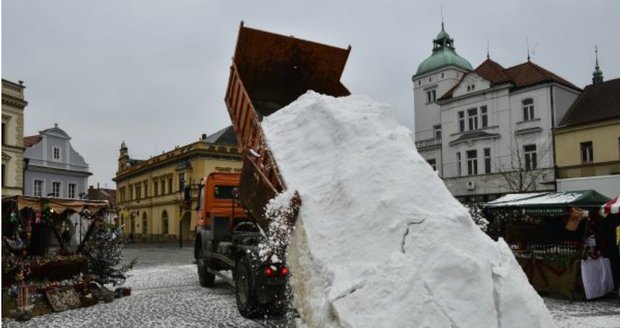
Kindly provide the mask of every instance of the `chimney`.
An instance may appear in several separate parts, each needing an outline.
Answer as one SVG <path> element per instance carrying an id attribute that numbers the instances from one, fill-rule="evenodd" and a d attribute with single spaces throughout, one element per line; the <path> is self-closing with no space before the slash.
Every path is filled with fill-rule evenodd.
<path id="1" fill-rule="evenodd" d="M 203 133 L 202 136 L 201 140 L 206 140 L 207 136 L 208 135 Z"/>

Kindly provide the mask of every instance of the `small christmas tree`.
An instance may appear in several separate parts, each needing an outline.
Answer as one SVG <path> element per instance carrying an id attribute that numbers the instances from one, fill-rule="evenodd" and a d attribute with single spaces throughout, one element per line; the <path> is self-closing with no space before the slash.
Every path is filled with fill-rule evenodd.
<path id="1" fill-rule="evenodd" d="M 123 259 L 124 238 L 122 236 L 121 229 L 105 225 L 101 219 L 95 219 L 95 225 L 92 238 L 85 244 L 84 253 L 88 261 L 88 272 L 94 276 L 95 281 L 102 285 L 107 284 L 111 284 L 116 285 L 124 283 L 126 278 L 125 273 L 133 267 L 138 259 L 134 259 L 128 264 L 117 267 Z"/>

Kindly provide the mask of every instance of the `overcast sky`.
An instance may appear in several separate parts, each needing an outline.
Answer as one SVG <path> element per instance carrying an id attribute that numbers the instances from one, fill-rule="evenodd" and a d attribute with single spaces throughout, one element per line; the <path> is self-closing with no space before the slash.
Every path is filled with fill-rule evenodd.
<path id="1" fill-rule="evenodd" d="M 506 68 L 526 61 L 528 40 L 532 61 L 581 87 L 590 84 L 595 61 L 594 48 L 598 44 L 600 65 L 606 80 L 620 77 L 620 0 L 590 1 L 574 0 L 440 1 L 387 0 L 381 1 L 337 0 L 250 0 L 246 1 L 224 0 L 114 0 L 98 1 L 76 0 L 2 0 L 2 78 L 15 82 L 22 79 L 26 88 L 25 135 L 33 135 L 57 123 L 72 137 L 71 144 L 86 160 L 92 173 L 88 183 L 113 188 L 119 148 L 122 141 L 126 142 L 131 157 L 144 159 L 195 141 L 204 133 L 211 134 L 231 124 L 223 99 L 240 21 L 244 20 L 245 26 L 342 47 L 353 46 L 342 80 L 353 94 L 366 94 L 379 101 L 390 104 L 401 124 L 413 129 L 413 97 L 411 77 L 420 63 L 431 54 L 432 41 L 441 29 L 441 3 L 446 30 L 454 40 L 457 52 L 476 67 L 486 58 L 488 41 L 491 58 Z"/>

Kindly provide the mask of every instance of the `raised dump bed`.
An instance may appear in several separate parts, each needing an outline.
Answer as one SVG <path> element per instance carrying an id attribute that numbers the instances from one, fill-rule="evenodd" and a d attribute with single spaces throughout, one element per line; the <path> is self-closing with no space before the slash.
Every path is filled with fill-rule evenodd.
<path id="1" fill-rule="evenodd" d="M 265 205 L 277 194 L 286 189 L 275 162 L 265 141 L 261 125 L 262 119 L 284 107 L 309 90 L 313 90 L 319 93 L 338 97 L 351 94 L 340 81 L 351 48 L 344 49 L 245 27 L 242 22 L 240 27 L 225 99 L 230 116 L 241 147 L 245 155 L 239 190 L 240 201 L 263 229 L 267 230 L 268 224 L 264 214 Z"/>

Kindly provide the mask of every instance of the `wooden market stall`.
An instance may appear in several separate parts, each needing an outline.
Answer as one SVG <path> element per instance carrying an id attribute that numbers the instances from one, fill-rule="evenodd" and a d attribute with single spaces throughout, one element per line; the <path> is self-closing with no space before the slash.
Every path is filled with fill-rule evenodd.
<path id="1" fill-rule="evenodd" d="M 71 214 L 76 213 L 85 218 L 91 218 L 97 215 L 100 210 L 106 209 L 110 206 L 107 201 L 101 201 L 74 199 L 50 198 L 19 196 L 2 197 L 2 231 L 3 241 L 9 241 L 14 248 L 23 246 L 29 255 L 45 256 L 51 243 L 62 248 L 66 247 L 66 238 L 71 237 L 62 234 L 69 231 L 75 232 L 75 227 L 70 227 L 67 220 Z"/>
<path id="2" fill-rule="evenodd" d="M 614 288 L 610 258 L 617 255 L 619 249 L 615 248 L 616 254 L 610 254 L 610 248 L 604 246 L 612 242 L 605 232 L 606 226 L 599 212 L 600 206 L 608 202 L 609 198 L 593 190 L 583 190 L 568 192 L 552 192 L 521 194 L 509 194 L 486 204 L 483 210 L 492 227 L 491 235 L 503 238 L 510 246 L 517 260 L 523 269 L 532 285 L 537 291 L 576 300 L 589 299 L 604 296 Z"/>
<path id="3" fill-rule="evenodd" d="M 2 198 L 2 317 L 15 317 L 19 320 L 26 320 L 32 315 L 41 315 L 53 310 L 58 311 L 79 306 L 86 302 L 74 290 L 87 291 L 87 278 L 81 278 L 88 265 L 87 257 L 81 251 L 96 225 L 89 222 L 98 220 L 100 211 L 109 207 L 108 203 L 103 201 L 15 196 Z M 88 233 L 85 233 L 79 244 L 68 247 L 70 238 L 70 228 L 75 228 L 69 218 L 76 213 L 80 221 L 88 221 Z M 72 299 L 67 303 L 58 298 L 64 292 L 72 292 Z M 45 295 L 45 301 L 40 297 L 30 297 Z M 50 251 L 52 245 L 54 250 Z"/>

